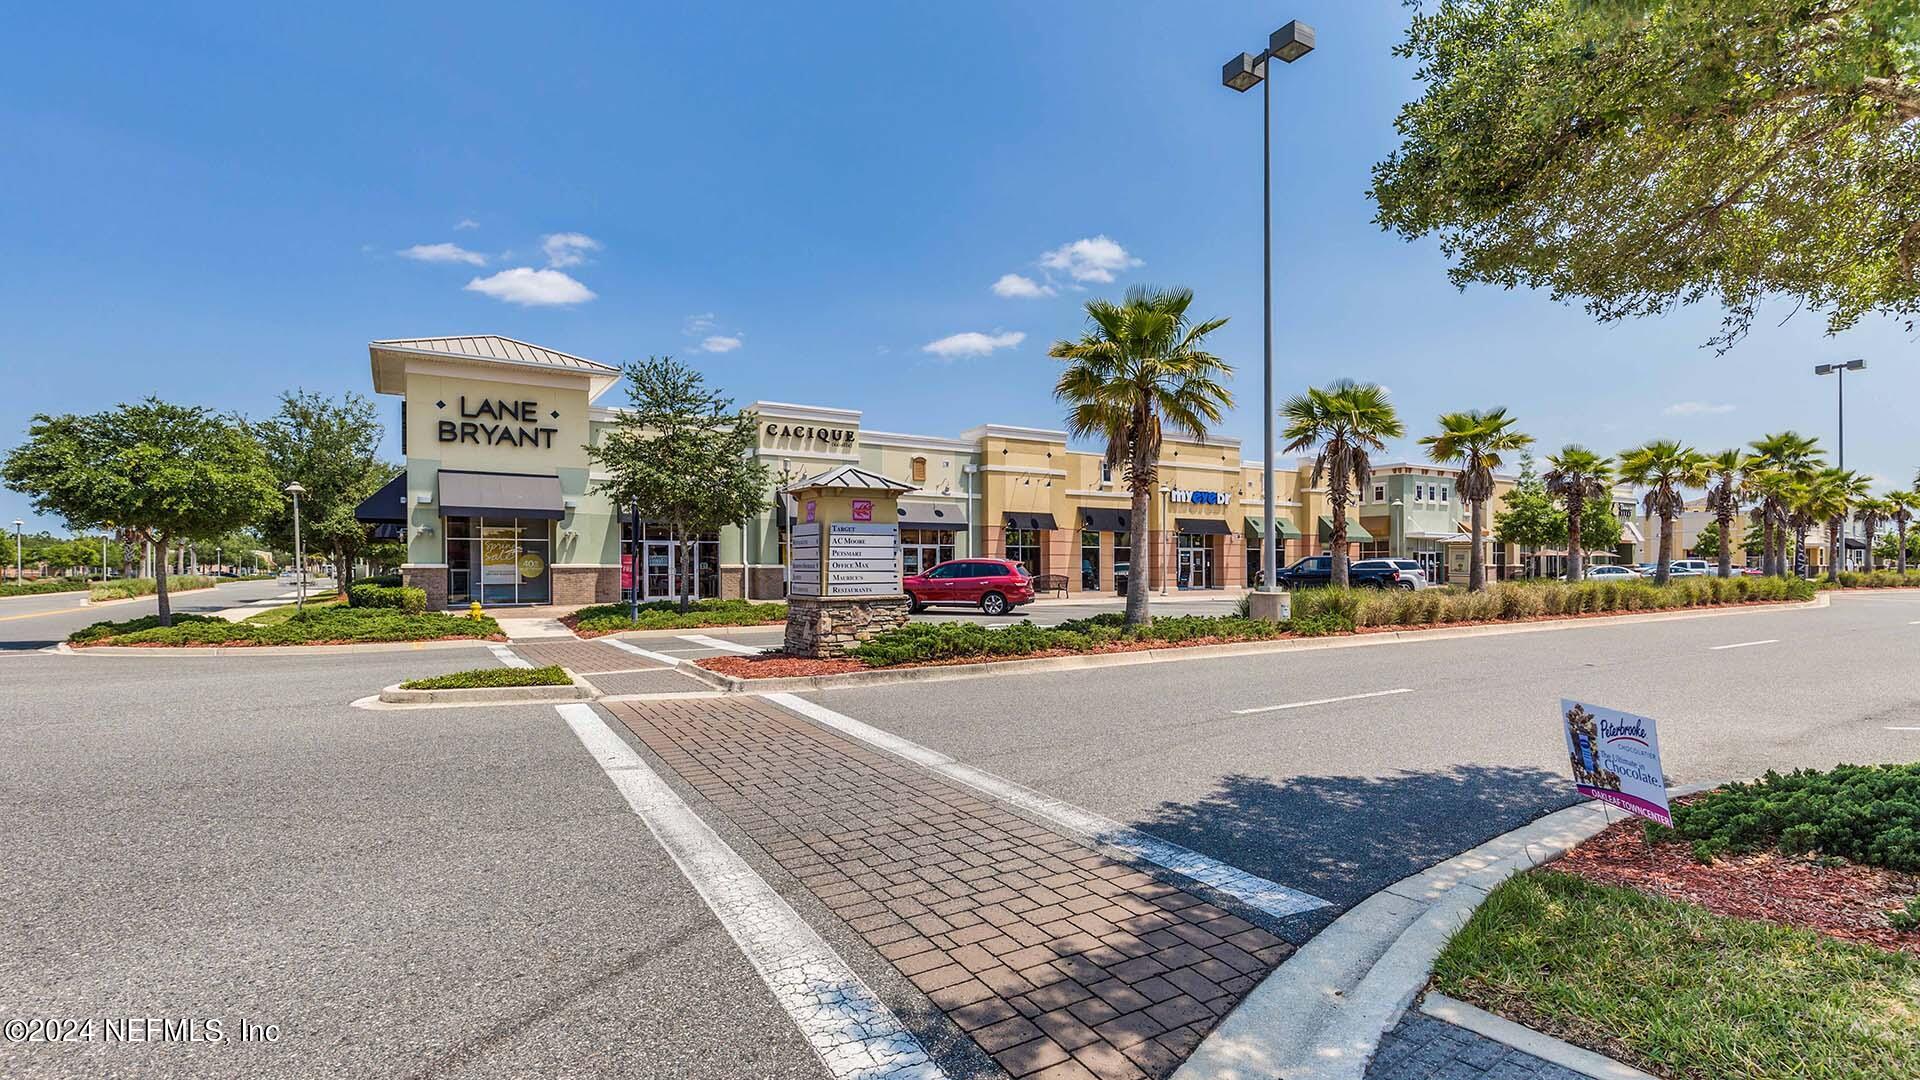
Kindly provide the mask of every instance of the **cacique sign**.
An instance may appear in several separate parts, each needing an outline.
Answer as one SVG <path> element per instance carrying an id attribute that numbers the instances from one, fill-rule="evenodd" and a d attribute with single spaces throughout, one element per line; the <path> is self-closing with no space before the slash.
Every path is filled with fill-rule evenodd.
<path id="1" fill-rule="evenodd" d="M 483 445 L 503 445 L 551 449 L 558 427 L 542 426 L 538 402 L 530 400 L 481 399 L 478 405 L 469 406 L 467 398 L 463 395 L 458 398 L 459 421 L 443 419 L 437 423 L 437 439 L 443 443 L 469 443 Z M 550 414 L 550 419 L 558 419 L 557 411 Z"/>

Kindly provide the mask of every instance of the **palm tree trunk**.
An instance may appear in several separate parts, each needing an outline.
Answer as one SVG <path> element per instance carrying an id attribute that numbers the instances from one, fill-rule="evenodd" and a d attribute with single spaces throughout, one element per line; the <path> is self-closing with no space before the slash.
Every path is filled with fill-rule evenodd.
<path id="1" fill-rule="evenodd" d="M 1125 610 L 1125 623 L 1129 626 L 1145 625 L 1148 620 L 1149 593 L 1151 588 L 1150 571 L 1154 551 L 1148 526 L 1151 504 L 1150 484 L 1135 479 L 1132 485 L 1130 562 Z M 1137 478 L 1141 474 L 1136 470 L 1132 475 Z M 1271 581 L 1272 568 L 1268 568 L 1268 574 Z"/>
<path id="2" fill-rule="evenodd" d="M 1864 536 L 1866 546 L 1865 561 L 1865 567 L 1868 572 L 1874 572 L 1877 568 L 1877 555 L 1874 543 L 1878 526 L 1869 522 L 1865 527 Z"/>
<path id="3" fill-rule="evenodd" d="M 1475 500 L 1471 503 L 1470 518 L 1471 543 L 1469 562 L 1469 580 L 1468 587 L 1470 592 L 1484 591 L 1486 584 L 1486 573 L 1483 540 L 1483 528 L 1485 508 L 1485 500 Z"/>
<path id="4" fill-rule="evenodd" d="M 1841 522 L 1837 519 L 1830 519 L 1827 526 L 1828 538 L 1829 561 L 1827 578 L 1831 582 L 1838 582 L 1841 562 L 1839 557 L 1841 538 Z"/>
<path id="5" fill-rule="evenodd" d="M 1568 506 L 1568 564 L 1567 581 L 1577 583 L 1584 578 L 1584 557 L 1582 534 L 1584 507 L 1575 500 L 1569 500 L 1576 504 Z"/>
<path id="6" fill-rule="evenodd" d="M 1659 538 L 1658 543 L 1659 549 L 1656 565 L 1655 581 L 1657 585 L 1666 585 L 1670 579 L 1670 559 L 1673 518 L 1664 514 L 1660 516 Z"/>
<path id="7" fill-rule="evenodd" d="M 1348 588 L 1350 584 L 1349 568 L 1347 554 L 1347 530 L 1346 509 L 1343 501 L 1331 503 L 1333 525 L 1330 546 L 1332 577 L 1331 584 L 1336 588 Z"/>
<path id="8" fill-rule="evenodd" d="M 1720 532 L 1718 546 L 1718 572 L 1721 579 L 1731 578 L 1731 562 L 1732 550 L 1731 531 L 1734 526 L 1734 516 L 1730 510 L 1723 510 L 1719 516 Z"/>
<path id="9" fill-rule="evenodd" d="M 1898 541 L 1897 564 L 1898 570 L 1903 576 L 1907 571 L 1907 524 L 1903 519 L 1898 526 Z"/>

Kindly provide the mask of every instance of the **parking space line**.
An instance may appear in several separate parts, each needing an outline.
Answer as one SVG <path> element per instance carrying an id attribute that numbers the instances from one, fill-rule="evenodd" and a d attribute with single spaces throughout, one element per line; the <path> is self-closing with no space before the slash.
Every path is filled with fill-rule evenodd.
<path id="1" fill-rule="evenodd" d="M 1279 919 L 1331 905 L 1327 900 L 1268 880 L 1177 844 L 1157 838 L 1076 805 L 1050 797 L 1005 778 L 959 762 L 945 754 L 791 694 L 777 693 L 763 695 L 768 701 L 1012 805 L 1063 828 L 1203 884 Z"/>
<path id="2" fill-rule="evenodd" d="M 1232 710 L 1233 715 L 1247 715 L 1289 710 L 1348 701 L 1376 698 L 1415 692 L 1412 688 L 1397 688 L 1393 689 L 1266 706 Z"/>
<path id="3" fill-rule="evenodd" d="M 592 705 L 566 704 L 555 708 L 744 953 L 834 1078 L 849 1080 L 947 1080 L 947 1076 L 897 1017 L 795 911 L 667 785 L 637 752 L 610 729 Z"/>
<path id="4" fill-rule="evenodd" d="M 746 646 L 705 635 L 692 634 L 694 635 L 677 635 L 679 639 L 711 649 L 740 654 L 758 655 L 764 651 L 761 647 Z"/>
<path id="5" fill-rule="evenodd" d="M 1713 646 L 1708 651 L 1719 651 L 1779 643 L 1779 639 L 1765 639 L 1760 640 Z"/>
<path id="6" fill-rule="evenodd" d="M 1884 730 L 1895 731 L 1920 731 L 1920 726 L 1888 726 Z"/>

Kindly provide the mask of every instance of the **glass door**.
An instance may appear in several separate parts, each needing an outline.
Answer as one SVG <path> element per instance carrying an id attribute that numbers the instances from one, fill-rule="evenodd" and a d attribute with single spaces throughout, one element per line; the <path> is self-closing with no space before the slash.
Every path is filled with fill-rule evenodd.
<path id="1" fill-rule="evenodd" d="M 643 600 L 666 599 L 674 596 L 673 543 L 663 541 L 649 541 L 644 544 L 644 587 Z"/>

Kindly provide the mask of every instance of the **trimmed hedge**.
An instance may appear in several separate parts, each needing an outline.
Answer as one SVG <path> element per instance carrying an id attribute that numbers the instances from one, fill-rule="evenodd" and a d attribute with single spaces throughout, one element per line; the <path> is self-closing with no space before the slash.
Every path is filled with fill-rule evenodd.
<path id="1" fill-rule="evenodd" d="M 638 630 L 760 625 L 785 622 L 788 612 L 786 603 L 758 603 L 742 600 L 705 599 L 692 602 L 687 613 L 679 612 L 675 601 L 655 601 L 639 604 L 638 620 L 629 620 L 627 604 L 604 604 L 581 608 L 572 616 L 576 630 L 596 634 Z"/>
<path id="2" fill-rule="evenodd" d="M 493 618 L 437 613 L 413 614 L 390 608 L 359 608 L 331 605 L 311 607 L 276 622 L 230 622 L 209 616 L 175 615 L 172 627 L 159 627 L 156 615 L 122 622 L 100 622 L 69 635 L 70 645 L 152 645 L 175 646 L 224 645 L 292 645 L 429 640 L 448 638 L 490 638 L 502 633 Z"/>
<path id="3" fill-rule="evenodd" d="M 124 599 L 154 595 L 158 592 L 156 580 L 149 578 L 130 578 L 96 583 L 90 588 L 90 600 L 97 601 Z M 207 576 L 185 575 L 168 575 L 168 594 L 212 587 L 218 583 L 218 579 Z"/>
<path id="4" fill-rule="evenodd" d="M 57 577 L 25 581 L 0 583 L 0 597 L 49 594 L 92 589 L 94 582 L 87 578 L 74 578 Z"/>
<path id="5" fill-rule="evenodd" d="M 1043 628 L 1027 621 L 1004 627 L 992 627 L 970 622 L 916 623 L 878 634 L 850 651 L 870 668 L 967 658 L 1011 658 L 1052 651 L 1089 652 L 1105 646 L 1134 643 L 1177 644 L 1200 640 L 1244 641 L 1272 639 L 1290 635 L 1310 636 L 1351 631 L 1354 625 L 1331 615 L 1277 622 L 1229 616 L 1173 616 L 1154 618 L 1148 625 L 1128 630 L 1122 614 L 1112 612 Z"/>
<path id="6" fill-rule="evenodd" d="M 395 574 L 375 575 L 357 579 L 351 583 L 356 586 L 362 584 L 393 588 L 401 587 L 404 583 L 401 575 Z"/>
<path id="7" fill-rule="evenodd" d="M 1842 571 L 1839 575 L 1840 588 L 1849 589 L 1908 588 L 1920 587 L 1920 571 L 1910 570 L 1904 575 L 1895 570 L 1882 569 L 1873 571 Z"/>
<path id="8" fill-rule="evenodd" d="M 1708 578 L 1678 579 L 1663 587 L 1647 581 L 1587 581 L 1576 584 L 1548 581 L 1495 583 L 1479 594 L 1434 588 L 1420 591 L 1316 588 L 1292 593 L 1292 610 L 1295 618 L 1334 615 L 1362 627 L 1431 625 L 1443 623 L 1504 621 L 1550 616 L 1668 610 L 1762 601 L 1810 600 L 1817 592 L 1812 582 L 1772 577 Z"/>
<path id="9" fill-rule="evenodd" d="M 424 589 L 357 583 L 349 587 L 347 601 L 349 607 L 364 609 L 397 609 L 410 614 L 420 614 L 425 612 L 427 607 L 427 595 Z"/>
<path id="10" fill-rule="evenodd" d="M 1648 826 L 1654 837 L 1691 840 L 1695 856 L 1706 862 L 1724 853 L 1743 853 L 1775 848 L 1790 853 L 1816 853 L 1906 872 L 1920 871 L 1920 765 L 1861 766 L 1843 765 L 1828 771 L 1800 770 L 1784 775 L 1770 771 L 1755 783 L 1732 783 L 1674 809 L 1674 829 Z"/>
<path id="11" fill-rule="evenodd" d="M 466 670 L 443 675 L 407 681 L 400 684 L 400 689 L 417 690 L 456 689 L 559 685 L 571 685 L 572 680 L 558 664 L 543 667 L 527 668 L 504 667 Z"/>

